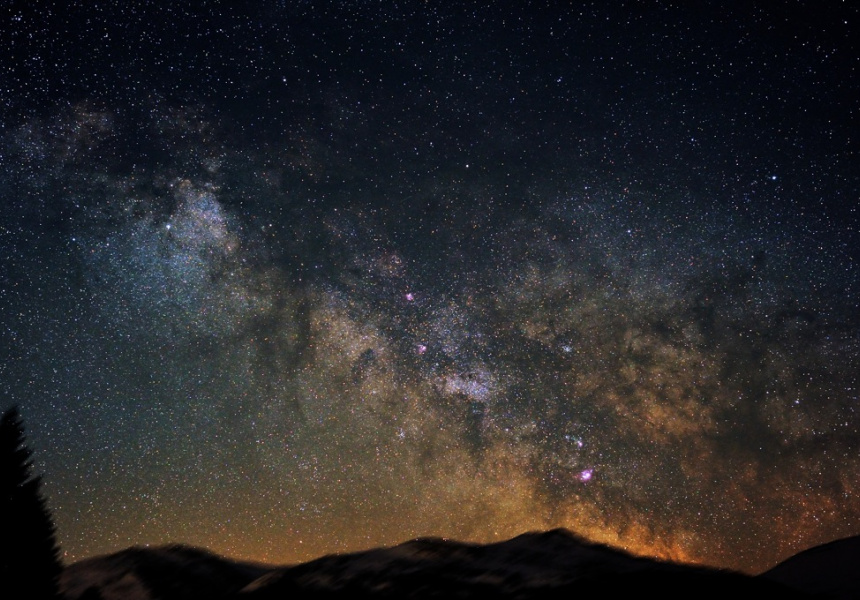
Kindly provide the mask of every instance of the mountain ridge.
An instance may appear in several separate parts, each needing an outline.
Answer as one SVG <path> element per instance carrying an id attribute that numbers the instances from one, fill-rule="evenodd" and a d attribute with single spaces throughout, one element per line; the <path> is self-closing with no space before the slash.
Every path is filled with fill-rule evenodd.
<path id="1" fill-rule="evenodd" d="M 824 550 L 810 549 L 796 554 L 764 574 L 755 576 L 718 568 L 654 559 L 590 541 L 569 530 L 560 528 L 543 531 L 530 531 L 502 541 L 483 544 L 440 537 L 418 537 L 399 544 L 340 554 L 329 554 L 298 564 L 277 566 L 229 559 L 202 548 L 180 544 L 151 547 L 136 546 L 111 554 L 84 559 L 67 566 L 60 581 L 65 600 L 262 600 L 316 598 L 469 598 L 486 597 L 510 599 L 592 597 L 652 591 L 664 597 L 717 597 L 830 598 L 837 599 L 860 598 L 860 581 L 850 573 L 816 577 L 814 556 L 826 553 L 831 564 L 841 564 L 850 571 L 860 563 L 860 537 L 840 539 Z"/>

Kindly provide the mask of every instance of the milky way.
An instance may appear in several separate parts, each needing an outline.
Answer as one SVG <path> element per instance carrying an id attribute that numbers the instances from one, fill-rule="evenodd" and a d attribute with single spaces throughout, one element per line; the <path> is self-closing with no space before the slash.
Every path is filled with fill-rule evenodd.
<path id="1" fill-rule="evenodd" d="M 4 110 L 0 295 L 3 402 L 19 402 L 67 562 L 137 544 L 190 543 L 233 557 L 284 563 L 432 535 L 483 542 L 562 525 L 590 539 L 639 553 L 757 572 L 807 546 L 860 532 L 858 255 L 856 93 L 850 117 L 827 111 L 850 95 L 833 54 L 857 49 L 845 41 L 857 11 L 804 30 L 802 14 L 781 25 L 798 39 L 767 32 L 773 15 L 757 12 L 699 23 L 699 15 L 668 11 L 670 16 L 589 8 L 540 18 L 413 6 L 400 15 L 373 3 L 355 10 L 266 4 L 260 13 L 181 21 L 202 39 L 188 51 L 168 46 L 141 54 L 141 75 L 96 60 L 92 69 L 120 82 L 101 90 L 82 75 L 70 92 L 45 92 L 27 70 Z M 187 79 L 161 79 L 191 53 Z M 52 27 L 58 24 L 23 14 L 19 27 Z M 786 79 L 813 92 L 786 95 Z"/>

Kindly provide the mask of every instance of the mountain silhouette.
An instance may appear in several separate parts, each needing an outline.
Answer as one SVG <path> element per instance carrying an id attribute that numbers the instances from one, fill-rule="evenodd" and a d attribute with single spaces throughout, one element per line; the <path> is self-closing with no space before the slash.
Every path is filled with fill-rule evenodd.
<path id="1" fill-rule="evenodd" d="M 81 560 L 66 567 L 60 578 L 60 589 L 64 598 L 72 600 L 194 600 L 205 598 L 223 598 L 243 587 L 272 569 L 265 566 L 222 558 L 206 550 L 182 545 L 169 545 L 160 547 L 133 547 L 116 553 Z"/>
<path id="2" fill-rule="evenodd" d="M 339 598 L 387 599 L 488 598 L 511 600 L 624 597 L 652 593 L 664 598 L 803 598 L 836 599 L 859 598 L 856 571 L 860 538 L 851 538 L 798 554 L 759 576 L 632 555 L 624 551 L 588 541 L 562 528 L 541 532 L 530 532 L 498 543 L 480 544 L 437 538 L 418 538 L 401 544 L 345 554 L 333 554 L 293 566 L 272 566 L 230 560 L 201 549 L 176 545 L 151 548 L 132 548 L 113 554 L 87 559 L 68 566 L 61 579 L 61 590 L 67 600 L 247 600 Z M 818 559 L 822 557 L 829 567 L 823 571 Z"/>
<path id="3" fill-rule="evenodd" d="M 761 578 L 781 583 L 806 592 L 822 594 L 842 600 L 860 598 L 860 536 L 854 536 L 833 541 L 804 550 L 785 560 L 760 575 Z"/>

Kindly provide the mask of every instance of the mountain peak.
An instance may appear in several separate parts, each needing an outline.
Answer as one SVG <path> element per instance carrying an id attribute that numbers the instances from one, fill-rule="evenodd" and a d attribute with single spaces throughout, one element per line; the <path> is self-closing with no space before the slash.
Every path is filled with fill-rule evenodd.
<path id="1" fill-rule="evenodd" d="M 235 592 L 272 569 L 258 564 L 226 559 L 206 549 L 188 545 L 174 543 L 160 546 L 133 546 L 117 552 L 84 559 L 66 567 L 60 579 L 60 590 L 67 600 L 76 600 L 95 589 L 103 600 L 161 600 L 185 598 L 196 598 L 200 593 L 214 598 L 227 592 Z"/>

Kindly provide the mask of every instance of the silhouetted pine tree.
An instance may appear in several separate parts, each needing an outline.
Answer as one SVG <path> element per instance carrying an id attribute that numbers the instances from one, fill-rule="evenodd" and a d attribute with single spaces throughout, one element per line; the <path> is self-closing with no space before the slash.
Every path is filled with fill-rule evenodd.
<path id="1" fill-rule="evenodd" d="M 17 405 L 5 411 L 0 419 L 0 598 L 7 600 L 52 600 L 59 597 L 58 590 L 59 577 L 62 569 L 53 521 L 40 491 L 41 477 L 32 475 L 31 451 L 25 446 L 24 428 Z"/>

